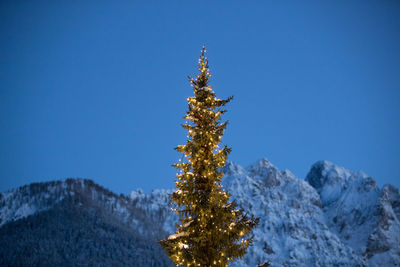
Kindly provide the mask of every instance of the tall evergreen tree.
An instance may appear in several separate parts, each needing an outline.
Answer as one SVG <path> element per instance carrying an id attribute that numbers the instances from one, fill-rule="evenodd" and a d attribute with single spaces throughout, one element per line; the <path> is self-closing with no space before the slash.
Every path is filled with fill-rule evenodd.
<path id="1" fill-rule="evenodd" d="M 228 122 L 221 122 L 221 116 L 227 111 L 222 108 L 233 98 L 224 99 L 218 99 L 208 82 L 211 75 L 208 66 L 208 61 L 205 56 L 205 48 L 203 47 L 198 66 L 200 72 L 195 79 L 189 77 L 195 96 L 187 98 L 189 111 L 185 115 L 186 123 L 182 125 L 188 132 L 188 138 L 185 145 L 179 145 L 175 149 L 184 155 L 184 159 L 173 165 L 178 169 L 176 184 L 176 191 L 170 196 L 177 205 L 177 211 L 180 216 L 180 223 L 175 234 L 159 242 L 176 265 L 191 266 L 227 266 L 229 261 L 233 261 L 243 257 L 248 247 L 252 243 L 251 230 L 258 224 L 258 218 L 247 217 L 241 209 L 237 209 L 235 203 L 229 200 L 230 194 L 223 189 L 220 183 L 223 175 L 222 168 L 224 166 L 231 149 L 226 146 L 220 149 L 219 144 Z"/>

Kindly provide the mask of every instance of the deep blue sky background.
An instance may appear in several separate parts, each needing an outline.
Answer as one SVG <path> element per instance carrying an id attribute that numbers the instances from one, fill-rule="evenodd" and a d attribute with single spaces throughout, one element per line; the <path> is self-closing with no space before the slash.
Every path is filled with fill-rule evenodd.
<path id="1" fill-rule="evenodd" d="M 132 189 L 141 188 L 148 192 L 154 188 L 173 188 L 175 171 L 171 166 L 179 156 L 172 148 L 185 142 L 186 134 L 180 125 L 187 106 L 185 97 L 193 95 L 186 75 L 196 75 L 201 46 L 206 43 L 212 75 L 211 84 L 219 97 L 236 96 L 225 118 L 231 120 L 223 141 L 234 149 L 229 158 L 244 167 L 265 156 L 280 169 L 289 169 L 297 176 L 303 178 L 316 160 L 326 159 L 352 170 L 362 170 L 376 179 L 379 185 L 390 183 L 400 186 L 400 5 L 398 1 L 303 1 L 296 3 L 280 1 L 172 1 L 62 1 L 0 1 L 0 191 L 32 182 L 73 177 L 89 178 L 118 193 L 129 193 Z"/>

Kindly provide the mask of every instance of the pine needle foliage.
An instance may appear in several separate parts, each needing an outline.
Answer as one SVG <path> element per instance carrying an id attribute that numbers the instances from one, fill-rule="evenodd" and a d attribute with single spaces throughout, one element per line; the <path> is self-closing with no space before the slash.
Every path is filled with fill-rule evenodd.
<path id="1" fill-rule="evenodd" d="M 229 200 L 230 194 L 223 189 L 220 182 L 223 175 L 222 169 L 225 165 L 228 155 L 232 150 L 226 146 L 218 147 L 228 122 L 221 122 L 221 116 L 227 111 L 222 108 L 233 98 L 218 99 L 209 82 L 210 74 L 208 66 L 208 61 L 205 56 L 205 48 L 203 47 L 198 66 L 200 72 L 195 79 L 189 77 L 194 93 L 194 97 L 188 97 L 188 110 L 185 117 L 186 123 L 182 125 L 188 132 L 188 138 L 185 145 L 179 145 L 174 149 L 183 154 L 184 158 L 174 165 L 178 170 L 176 182 L 176 190 L 171 196 L 172 200 L 178 207 L 176 211 L 180 217 L 180 223 L 175 234 L 160 242 L 170 258 L 177 266 L 228 266 L 229 261 L 234 261 L 244 256 L 248 247 L 252 242 L 251 230 L 258 224 L 258 218 L 249 218 L 242 209 L 237 209 L 235 202 Z"/>

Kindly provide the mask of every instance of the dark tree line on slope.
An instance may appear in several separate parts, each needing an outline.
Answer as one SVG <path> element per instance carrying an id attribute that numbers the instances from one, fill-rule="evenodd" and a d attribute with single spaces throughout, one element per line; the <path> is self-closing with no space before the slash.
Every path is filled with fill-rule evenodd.
<path id="1" fill-rule="evenodd" d="M 0 228 L 0 266 L 155 266 L 173 266 L 172 262 L 167 257 L 155 240 L 150 240 L 131 228 L 115 219 L 111 214 L 101 209 L 78 205 L 69 199 L 50 210 L 40 212 L 32 216 L 6 224 Z"/>

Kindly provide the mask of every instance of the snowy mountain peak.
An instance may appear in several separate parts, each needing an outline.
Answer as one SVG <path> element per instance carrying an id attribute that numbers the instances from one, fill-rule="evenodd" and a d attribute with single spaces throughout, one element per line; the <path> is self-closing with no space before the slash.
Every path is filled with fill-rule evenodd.
<path id="1" fill-rule="evenodd" d="M 225 166 L 223 167 L 223 171 L 224 175 L 239 175 L 244 173 L 245 171 L 245 169 L 235 163 L 231 161 L 227 161 Z"/>
<path id="2" fill-rule="evenodd" d="M 256 163 L 252 164 L 246 168 L 249 172 L 258 172 L 264 169 L 276 168 L 275 167 L 267 158 L 263 158 L 259 160 Z"/>
<path id="3" fill-rule="evenodd" d="M 306 180 L 316 189 L 320 196 L 328 227 L 341 238 L 344 243 L 355 250 L 359 255 L 366 255 L 370 266 L 376 266 L 392 266 L 400 261 L 399 255 L 400 233 L 400 225 L 396 211 L 398 211 L 400 204 L 400 199 L 398 195 L 398 190 L 393 186 L 389 185 L 380 190 L 374 179 L 370 177 L 361 171 L 351 171 L 327 161 L 319 161 L 312 166 L 306 178 Z"/>
<path id="4" fill-rule="evenodd" d="M 378 190 L 375 180 L 370 177 L 361 171 L 351 171 L 327 161 L 319 161 L 313 164 L 305 180 L 318 191 L 325 206 L 326 206 L 333 202 L 337 201 L 344 192 L 351 190 L 365 191 Z"/>
<path id="5" fill-rule="evenodd" d="M 84 180 L 78 179 L 75 180 L 71 179 L 65 179 L 67 180 L 56 181 L 45 183 L 34 183 L 10 190 L 0 194 L 0 226 L 10 221 L 21 219 L 40 211 L 46 210 L 62 200 L 70 194 L 74 194 L 68 188 L 84 186 Z"/>
<path id="6" fill-rule="evenodd" d="M 268 159 L 264 158 L 246 168 L 247 174 L 247 175 L 255 181 L 259 180 L 263 182 L 263 184 L 267 187 L 272 187 L 280 185 L 282 181 L 282 179 L 287 178 L 288 172 L 285 172 L 285 175 L 282 175 L 278 168 L 275 167 Z"/>
<path id="7" fill-rule="evenodd" d="M 328 184 L 333 186 L 333 185 L 346 183 L 348 179 L 352 176 L 352 173 L 344 168 L 336 165 L 329 161 L 323 160 L 324 161 L 319 161 L 313 164 L 306 178 L 307 181 L 315 188 L 319 191 Z"/>

